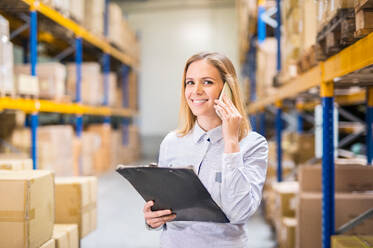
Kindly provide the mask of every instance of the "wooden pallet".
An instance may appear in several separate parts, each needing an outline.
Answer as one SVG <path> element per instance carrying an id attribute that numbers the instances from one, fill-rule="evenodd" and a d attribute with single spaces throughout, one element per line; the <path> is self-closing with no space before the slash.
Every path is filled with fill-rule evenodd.
<path id="1" fill-rule="evenodd" d="M 356 40 L 354 36 L 355 30 L 355 13 L 353 8 L 349 9 L 342 9 L 338 10 L 337 14 L 330 20 L 317 35 L 317 45 L 316 49 L 317 53 L 317 60 L 324 60 L 329 57 L 337 53 L 347 46 L 351 44 Z"/>
<path id="2" fill-rule="evenodd" d="M 302 57 L 298 60 L 297 64 L 298 72 L 304 72 L 310 69 L 318 64 L 317 56 L 316 51 L 316 46 L 314 45 L 311 47 L 300 56 Z"/>

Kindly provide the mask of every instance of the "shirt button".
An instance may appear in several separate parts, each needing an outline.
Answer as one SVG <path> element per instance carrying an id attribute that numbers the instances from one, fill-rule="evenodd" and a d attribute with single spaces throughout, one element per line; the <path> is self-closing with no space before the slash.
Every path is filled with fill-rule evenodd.
<path id="1" fill-rule="evenodd" d="M 210 142 L 210 138 L 208 138 L 207 141 Z"/>

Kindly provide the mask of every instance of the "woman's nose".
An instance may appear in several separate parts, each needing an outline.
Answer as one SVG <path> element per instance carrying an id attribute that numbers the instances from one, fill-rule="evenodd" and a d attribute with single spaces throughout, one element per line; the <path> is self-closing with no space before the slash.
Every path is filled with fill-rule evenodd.
<path id="1" fill-rule="evenodd" d="M 202 84 L 198 83 L 196 83 L 194 89 L 194 93 L 197 94 L 201 94 L 203 92 L 203 88 Z"/>

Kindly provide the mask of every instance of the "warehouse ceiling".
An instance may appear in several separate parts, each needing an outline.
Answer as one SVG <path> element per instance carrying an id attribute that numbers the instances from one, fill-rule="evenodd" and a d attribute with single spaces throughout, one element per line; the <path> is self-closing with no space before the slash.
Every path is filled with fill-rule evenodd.
<path id="1" fill-rule="evenodd" d="M 168 10 L 187 9 L 191 9 L 214 8 L 220 8 L 235 7 L 235 0 L 112 0 L 112 2 L 117 2 L 126 13 L 145 12 L 164 11 Z"/>

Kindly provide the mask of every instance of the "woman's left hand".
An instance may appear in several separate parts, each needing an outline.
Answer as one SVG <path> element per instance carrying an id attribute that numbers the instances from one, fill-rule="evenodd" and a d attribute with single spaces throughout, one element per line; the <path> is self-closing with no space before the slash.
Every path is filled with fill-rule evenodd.
<path id="1" fill-rule="evenodd" d="M 242 116 L 236 108 L 228 97 L 224 95 L 222 101 L 216 99 L 215 101 L 216 105 L 214 105 L 215 109 L 219 112 L 222 120 L 222 127 L 225 146 L 224 144 L 224 153 L 230 153 L 239 152 L 239 135 L 240 127 L 242 120 Z"/>

